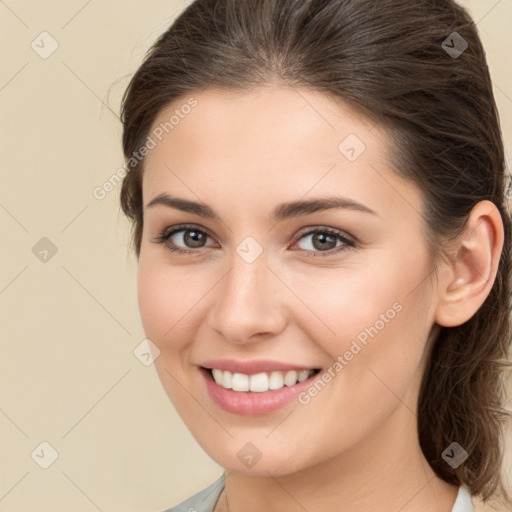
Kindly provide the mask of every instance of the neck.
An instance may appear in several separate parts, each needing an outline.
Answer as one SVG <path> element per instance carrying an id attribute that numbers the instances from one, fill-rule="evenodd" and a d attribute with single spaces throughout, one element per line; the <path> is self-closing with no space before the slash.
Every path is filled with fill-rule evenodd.
<path id="1" fill-rule="evenodd" d="M 229 512 L 295 512 L 301 509 L 310 511 L 339 510 L 346 512 L 359 512 L 363 510 L 378 510 L 382 512 L 450 512 L 456 499 L 458 488 L 447 483 L 437 477 L 423 456 L 416 434 L 416 417 L 407 407 L 400 405 L 378 432 L 367 437 L 359 444 L 321 463 L 291 474 L 273 477 L 269 471 L 266 476 L 257 476 L 234 472 L 226 472 L 225 490 L 219 500 L 216 511 Z"/>

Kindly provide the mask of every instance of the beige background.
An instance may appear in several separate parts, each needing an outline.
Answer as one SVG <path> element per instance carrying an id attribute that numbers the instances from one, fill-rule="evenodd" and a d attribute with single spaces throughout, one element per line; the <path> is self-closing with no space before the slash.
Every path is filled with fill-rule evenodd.
<path id="1" fill-rule="evenodd" d="M 0 73 L 1 151 L 0 224 L 2 236 L 0 291 L 1 358 L 0 368 L 0 511 L 161 511 L 214 480 L 222 471 L 196 444 L 167 400 L 152 366 L 144 366 L 132 353 L 144 338 L 136 297 L 136 260 L 128 251 L 128 224 L 118 209 L 119 187 L 98 201 L 92 191 L 111 177 L 123 164 L 120 142 L 121 128 L 117 116 L 103 103 L 110 89 L 109 107 L 117 113 L 120 97 L 129 77 L 139 65 L 147 48 L 188 2 L 182 1 L 117 1 L 111 0 L 35 1 L 9 0 L 0 3 Z M 512 130 L 512 72 L 510 64 L 512 0 L 466 0 L 479 28 L 487 52 L 509 155 Z M 39 444 L 46 441 L 58 452 L 58 458 L 46 470 L 38 465 L 50 461 L 51 450 Z M 59 46 L 47 59 L 39 54 L 51 49 L 52 40 L 41 32 L 47 31 Z M 39 242 L 46 236 L 57 249 L 56 254 L 39 252 L 32 249 L 48 250 L 48 241 Z M 510 476 L 512 464 L 508 446 L 506 470 Z"/>

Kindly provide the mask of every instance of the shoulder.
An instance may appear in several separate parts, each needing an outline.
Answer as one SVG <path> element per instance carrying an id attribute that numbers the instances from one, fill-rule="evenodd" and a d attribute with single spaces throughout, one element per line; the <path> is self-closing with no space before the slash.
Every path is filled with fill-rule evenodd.
<path id="1" fill-rule="evenodd" d="M 172 508 L 168 509 L 162 512 L 213 512 L 214 507 L 225 485 L 225 477 L 223 473 L 217 480 Z M 459 489 L 454 505 L 451 512 L 484 512 L 484 509 L 478 508 L 476 510 L 468 489 L 463 484 Z M 481 504 L 477 500 L 477 506 Z"/>
<path id="2" fill-rule="evenodd" d="M 224 487 L 225 480 L 224 473 L 214 482 L 177 505 L 162 512 L 213 512 L 213 509 Z"/>

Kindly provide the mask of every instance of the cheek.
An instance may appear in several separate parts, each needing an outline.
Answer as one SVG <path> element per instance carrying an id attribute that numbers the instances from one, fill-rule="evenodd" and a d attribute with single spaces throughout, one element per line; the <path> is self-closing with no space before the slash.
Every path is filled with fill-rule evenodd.
<path id="1" fill-rule="evenodd" d="M 196 321 L 199 307 L 201 292 L 195 290 L 194 276 L 176 267 L 172 267 L 149 255 L 141 256 L 139 260 L 137 279 L 137 291 L 140 315 L 145 335 L 157 346 L 160 352 L 154 363 L 155 369 L 169 398 L 182 415 L 186 417 L 199 413 L 190 409 L 190 398 L 180 383 L 188 381 L 186 361 L 193 338 L 190 334 L 190 323 Z"/>
<path id="2" fill-rule="evenodd" d="M 379 331 L 385 331 L 391 323 L 398 321 L 398 310 L 402 308 L 406 294 L 408 277 L 385 265 L 382 261 L 377 265 L 361 265 L 336 269 L 313 269 L 309 272 L 304 272 L 294 280 L 293 289 L 297 296 L 309 308 L 308 315 L 295 315 L 294 319 L 302 322 L 302 328 L 310 334 L 311 339 L 318 340 L 331 356 L 339 355 L 341 350 L 349 349 L 341 341 L 358 338 L 364 343 L 366 329 L 376 324 Z"/>
<path id="3" fill-rule="evenodd" d="M 343 389 L 339 396 L 375 397 L 385 391 L 386 385 L 398 393 L 404 393 L 417 372 L 422 360 L 423 351 L 431 324 L 432 314 L 429 307 L 430 295 L 424 293 L 427 273 L 427 261 L 424 254 L 417 248 L 417 254 L 410 251 L 407 259 L 396 254 L 380 258 L 373 264 L 363 268 L 331 269 L 319 274 L 317 269 L 314 278 L 315 286 L 311 288 L 312 276 L 304 275 L 297 284 L 299 292 L 314 315 L 310 313 L 300 321 L 301 329 L 334 361 L 340 363 L 331 370 L 336 376 L 332 381 L 335 387 Z"/>
<path id="4" fill-rule="evenodd" d="M 141 319 L 146 336 L 159 346 L 161 351 L 176 350 L 180 348 L 180 340 L 185 338 L 179 334 L 189 318 L 187 312 L 193 313 L 190 308 L 199 302 L 199 292 L 196 288 L 193 276 L 189 273 L 162 263 L 153 259 L 141 257 L 138 264 L 137 286 L 138 302 Z"/>

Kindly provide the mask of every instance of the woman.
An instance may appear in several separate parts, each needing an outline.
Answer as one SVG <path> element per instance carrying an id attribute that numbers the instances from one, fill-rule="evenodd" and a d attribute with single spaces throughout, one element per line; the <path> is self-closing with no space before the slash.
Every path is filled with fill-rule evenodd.
<path id="1" fill-rule="evenodd" d="M 198 443 L 226 471 L 215 483 L 171 510 L 230 512 L 344 510 L 468 512 L 474 510 L 471 495 L 512 505 L 501 478 L 502 429 L 507 417 L 502 375 L 510 342 L 510 279 L 511 221 L 506 206 L 503 144 L 484 51 L 469 13 L 452 1 L 380 0 L 200 0 L 193 2 L 155 43 L 130 83 L 123 99 L 123 149 L 130 170 L 124 179 L 120 204 L 133 223 L 133 243 L 138 259 L 138 299 L 144 330 L 159 356 L 154 363 L 166 392 Z"/>

